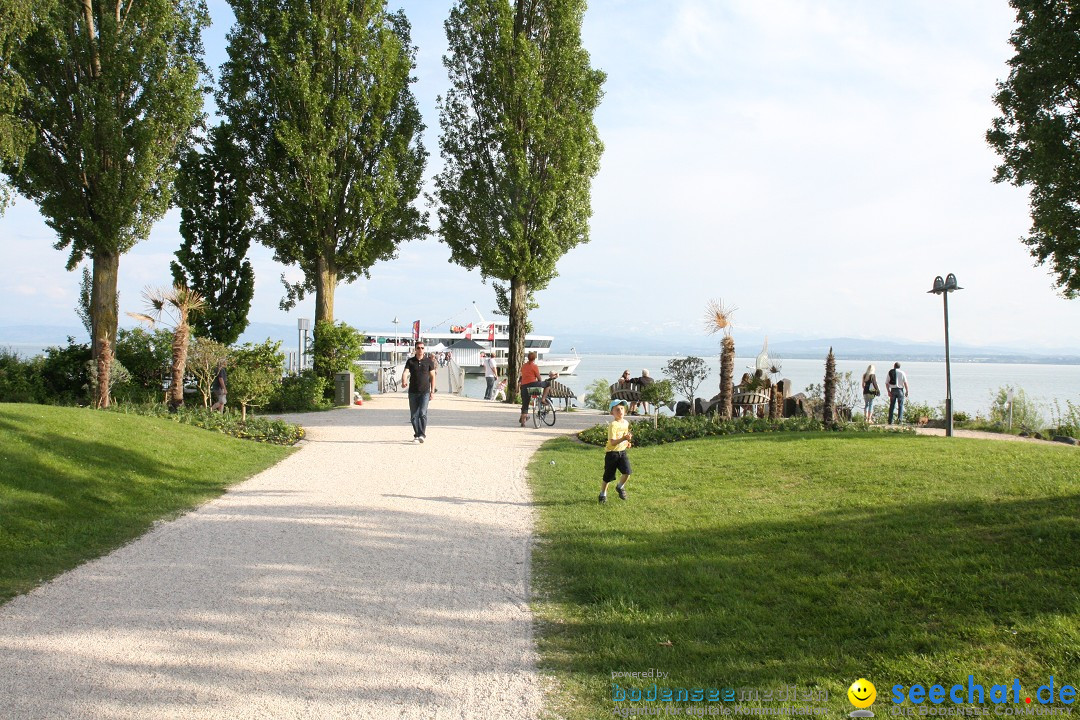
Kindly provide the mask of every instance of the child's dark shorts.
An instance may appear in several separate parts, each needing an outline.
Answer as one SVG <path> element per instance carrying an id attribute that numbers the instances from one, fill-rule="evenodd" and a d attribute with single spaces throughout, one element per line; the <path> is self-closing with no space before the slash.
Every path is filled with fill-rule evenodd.
<path id="1" fill-rule="evenodd" d="M 629 461 L 627 451 L 608 451 L 605 455 L 605 466 L 603 478 L 603 482 L 607 483 L 615 480 L 616 470 L 624 475 L 631 475 L 631 467 Z"/>

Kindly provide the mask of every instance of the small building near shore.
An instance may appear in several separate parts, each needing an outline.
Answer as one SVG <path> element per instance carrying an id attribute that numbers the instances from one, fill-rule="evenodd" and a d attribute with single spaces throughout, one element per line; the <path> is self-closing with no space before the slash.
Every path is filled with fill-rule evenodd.
<path id="1" fill-rule="evenodd" d="M 450 345 L 447 349 L 451 352 L 454 362 L 459 366 L 467 370 L 480 367 L 481 363 L 480 352 L 487 350 L 487 348 L 470 339 L 461 339 Z"/>

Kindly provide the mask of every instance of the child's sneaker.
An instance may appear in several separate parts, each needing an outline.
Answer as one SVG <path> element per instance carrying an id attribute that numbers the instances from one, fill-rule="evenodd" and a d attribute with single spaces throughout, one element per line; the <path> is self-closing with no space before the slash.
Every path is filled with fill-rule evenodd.
<path id="1" fill-rule="evenodd" d="M 627 495 L 625 489 L 621 484 L 616 487 L 616 492 L 621 500 L 627 500 Z"/>
<path id="2" fill-rule="evenodd" d="M 598 497 L 598 502 L 602 504 L 605 503 L 607 499 L 606 494 L 601 493 Z"/>

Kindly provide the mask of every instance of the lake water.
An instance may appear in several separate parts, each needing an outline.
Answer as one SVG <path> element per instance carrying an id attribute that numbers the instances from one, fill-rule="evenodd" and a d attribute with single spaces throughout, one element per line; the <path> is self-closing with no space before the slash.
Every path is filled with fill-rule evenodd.
<path id="1" fill-rule="evenodd" d="M 952 367 L 952 393 L 955 410 L 984 414 L 991 404 L 992 395 L 1002 386 L 1022 388 L 1029 398 L 1045 405 L 1043 413 L 1050 420 L 1049 405 L 1056 399 L 1064 407 L 1066 399 L 1080 405 L 1080 365 L 954 363 Z M 602 378 L 612 384 L 626 369 L 636 378 L 645 367 L 655 379 L 663 379 L 662 368 L 670 358 L 664 356 L 607 355 L 582 355 L 576 375 L 560 377 L 560 381 L 572 389 L 581 401 L 590 383 Z M 943 404 L 946 393 L 945 364 L 940 362 L 901 362 L 901 368 L 907 375 L 911 402 L 925 402 L 935 406 Z M 784 359 L 780 377 L 791 379 L 795 392 L 801 392 L 810 384 L 824 382 L 824 360 Z M 886 375 L 893 363 L 885 361 L 837 360 L 837 372 L 852 371 L 858 380 L 870 362 L 874 363 L 883 393 Z M 709 363 L 710 374 L 698 389 L 698 396 L 708 398 L 718 393 L 719 375 L 719 358 L 703 358 Z M 485 382 L 482 377 L 468 376 L 464 393 L 470 397 L 483 398 Z M 737 358 L 735 366 L 736 380 L 754 364 L 754 358 Z"/>
<path id="2" fill-rule="evenodd" d="M 952 367 L 952 391 L 955 410 L 984 414 L 991 404 L 991 396 L 1005 385 L 1023 389 L 1029 398 L 1043 405 L 1043 415 L 1050 421 L 1050 406 L 1055 399 L 1064 407 L 1067 400 L 1080 405 L 1080 365 L 973 363 L 953 362 Z M 559 378 L 582 399 L 588 386 L 598 378 L 613 383 L 626 369 L 636 378 L 645 367 L 655 379 L 663 379 L 662 368 L 670 358 L 666 356 L 583 354 L 576 375 Z M 901 362 L 901 368 L 907 375 L 910 391 L 910 401 L 928 403 L 935 406 L 943 404 L 946 392 L 945 364 L 941 362 Z M 823 382 L 824 360 L 784 359 L 781 376 L 790 379 L 796 392 L 803 391 L 809 384 Z M 892 363 L 886 360 L 837 360 L 837 372 L 852 371 L 858 379 L 870 362 L 874 362 L 883 392 L 886 374 Z M 698 396 L 708 398 L 718 393 L 719 359 L 715 356 L 706 359 L 711 373 L 699 387 Z M 466 379 L 465 394 L 470 397 L 483 398 L 485 383 L 482 377 L 470 376 Z M 43 347 L 36 345 L 3 344 L 3 348 L 28 356 L 43 352 Z M 754 358 L 738 357 L 735 366 L 736 379 L 754 363 Z"/>

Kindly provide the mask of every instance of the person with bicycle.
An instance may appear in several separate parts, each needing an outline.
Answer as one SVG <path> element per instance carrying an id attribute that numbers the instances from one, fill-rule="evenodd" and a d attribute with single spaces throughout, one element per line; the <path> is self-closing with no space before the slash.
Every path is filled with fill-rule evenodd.
<path id="1" fill-rule="evenodd" d="M 540 378 L 540 371 L 536 361 L 538 354 L 534 351 L 530 351 L 527 356 L 527 362 L 523 364 L 519 379 L 519 390 L 522 397 L 522 403 L 519 423 L 521 427 L 525 426 L 528 417 L 529 407 L 532 397 L 529 391 L 532 388 L 542 388 L 546 389 L 550 381 L 542 382 Z"/>

